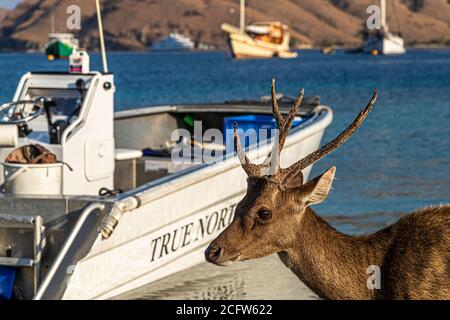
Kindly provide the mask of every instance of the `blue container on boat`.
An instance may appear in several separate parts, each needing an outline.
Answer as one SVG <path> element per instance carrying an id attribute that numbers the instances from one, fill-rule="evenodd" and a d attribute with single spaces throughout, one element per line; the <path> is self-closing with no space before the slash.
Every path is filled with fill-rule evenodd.
<path id="1" fill-rule="evenodd" d="M 225 141 L 228 151 L 228 147 L 234 145 L 234 123 L 237 123 L 240 131 L 242 130 L 245 132 L 251 129 L 255 130 L 257 134 L 257 142 L 258 142 L 265 137 L 269 140 L 272 134 L 271 130 L 276 128 L 276 121 L 272 115 L 243 115 L 239 116 L 225 117 L 224 122 L 224 127 Z M 300 117 L 295 117 L 292 127 L 296 127 L 305 121 L 307 119 Z M 246 136 L 245 142 L 241 136 L 241 142 L 244 148 L 248 147 L 251 142 Z M 263 130 L 266 132 L 265 136 L 260 137 L 261 131 L 259 130 Z"/>
<path id="2" fill-rule="evenodd" d="M 0 265 L 0 300 L 12 300 L 13 288 L 16 275 L 16 269 L 11 267 L 1 267 Z"/>

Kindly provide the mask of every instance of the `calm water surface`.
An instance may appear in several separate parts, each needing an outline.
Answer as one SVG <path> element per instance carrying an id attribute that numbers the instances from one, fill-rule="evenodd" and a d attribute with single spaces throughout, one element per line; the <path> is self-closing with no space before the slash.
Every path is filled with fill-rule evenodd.
<path id="1" fill-rule="evenodd" d="M 375 88 L 380 88 L 380 98 L 375 109 L 358 133 L 340 149 L 314 166 L 313 175 L 319 174 L 333 165 L 337 166 L 337 178 L 328 200 L 315 209 L 340 230 L 351 233 L 370 232 L 396 220 L 404 213 L 416 208 L 450 201 L 450 50 L 411 50 L 407 55 L 395 57 L 374 57 L 347 54 L 340 52 L 333 56 L 324 56 L 315 51 L 303 52 L 297 60 L 277 60 L 232 61 L 223 52 L 178 54 L 113 53 L 109 55 L 110 68 L 116 75 L 117 95 L 116 110 L 160 104 L 215 102 L 230 100 L 250 99 L 270 94 L 270 79 L 276 77 L 279 91 L 295 97 L 299 88 L 304 87 L 308 95 L 320 95 L 323 103 L 334 109 L 334 121 L 324 137 L 327 141 L 333 138 L 350 123 L 361 108 L 365 107 Z M 316 298 L 281 263 L 274 255 L 263 260 L 240 263 L 228 268 L 221 268 L 205 264 L 125 295 L 124 298 L 162 299 L 217 299 L 241 298 L 246 299 L 305 299 Z M 9 101 L 22 74 L 29 70 L 65 70 L 66 62 L 46 62 L 41 54 L 0 54 L 0 103 Z M 98 69 L 101 63 L 98 55 L 92 55 L 93 69 Z"/>

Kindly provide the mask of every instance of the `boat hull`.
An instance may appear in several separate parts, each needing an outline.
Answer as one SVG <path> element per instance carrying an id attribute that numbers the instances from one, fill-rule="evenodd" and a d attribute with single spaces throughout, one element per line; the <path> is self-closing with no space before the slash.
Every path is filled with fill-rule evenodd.
<path id="1" fill-rule="evenodd" d="M 61 41 L 56 41 L 48 45 L 45 51 L 47 57 L 51 57 L 51 59 L 68 59 L 71 55 L 74 49 L 72 46 Z"/>
<path id="2" fill-rule="evenodd" d="M 401 37 L 394 35 L 390 33 L 387 33 L 380 37 L 376 36 L 369 36 L 366 40 L 364 44 L 363 51 L 366 53 L 374 54 L 374 53 L 386 55 L 394 55 L 405 54 L 406 50 L 404 45 L 404 41 Z"/>
<path id="3" fill-rule="evenodd" d="M 76 266 L 63 296 L 64 299 L 105 299 L 112 298 L 161 279 L 204 262 L 203 252 L 207 245 L 224 230 L 232 220 L 236 206 L 246 191 L 246 176 L 236 156 L 224 161 L 210 165 L 200 165 L 156 181 L 123 195 L 124 198 L 136 196 L 146 199 L 145 203 L 133 211 L 125 214 L 109 240 L 97 239 L 90 251 Z M 285 149 L 281 156 L 281 166 L 286 166 L 315 150 L 319 147 L 324 131 L 332 121 L 332 111 L 326 107 L 321 107 L 317 120 L 294 129 L 287 139 Z M 271 147 L 262 148 L 250 150 L 249 157 L 255 161 L 262 161 Z M 309 175 L 311 166 L 304 171 L 305 177 Z"/>

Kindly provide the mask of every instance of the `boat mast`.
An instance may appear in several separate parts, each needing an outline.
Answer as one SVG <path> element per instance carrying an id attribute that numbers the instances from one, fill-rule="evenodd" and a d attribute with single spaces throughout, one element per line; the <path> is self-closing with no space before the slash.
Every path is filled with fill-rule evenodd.
<path id="1" fill-rule="evenodd" d="M 387 19 L 386 4 L 386 0 L 380 0 L 381 14 L 381 25 L 382 29 L 387 31 L 388 30 Z"/>
<path id="2" fill-rule="evenodd" d="M 104 73 L 108 73 L 108 67 L 106 53 L 104 37 L 102 21 L 101 15 L 100 4 L 100 0 L 96 0 L 97 19 L 98 21 L 99 34 L 101 50 L 103 66 L 103 69 Z"/>
<path id="3" fill-rule="evenodd" d="M 243 33 L 244 33 L 245 29 L 245 0 L 241 0 L 240 3 L 240 32 Z"/>

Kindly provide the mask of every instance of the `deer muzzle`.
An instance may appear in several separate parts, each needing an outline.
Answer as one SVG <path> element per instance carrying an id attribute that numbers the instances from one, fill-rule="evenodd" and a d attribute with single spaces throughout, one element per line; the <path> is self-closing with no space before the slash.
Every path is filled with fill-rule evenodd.
<path id="1" fill-rule="evenodd" d="M 223 253 L 223 249 L 220 247 L 218 247 L 211 245 L 206 249 L 205 254 L 205 258 L 208 262 L 212 263 L 217 264 L 221 257 Z"/>

